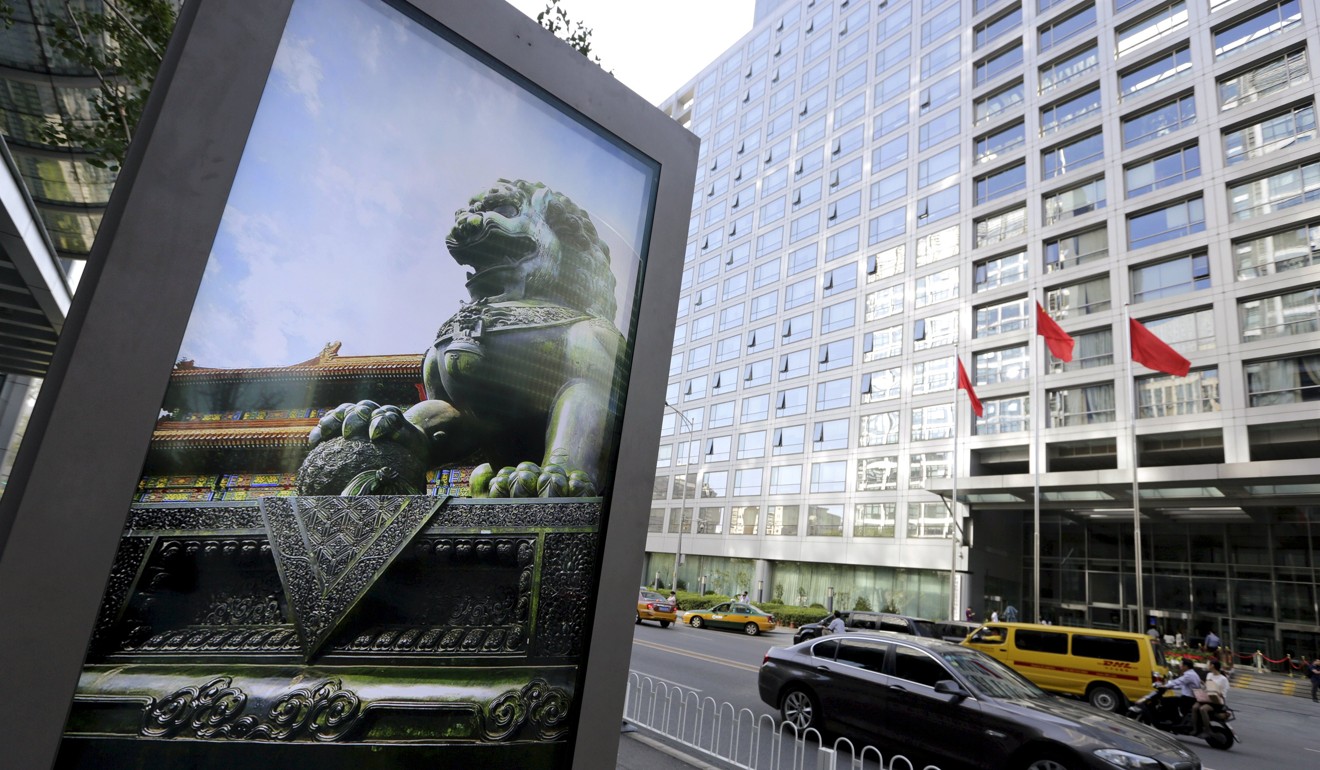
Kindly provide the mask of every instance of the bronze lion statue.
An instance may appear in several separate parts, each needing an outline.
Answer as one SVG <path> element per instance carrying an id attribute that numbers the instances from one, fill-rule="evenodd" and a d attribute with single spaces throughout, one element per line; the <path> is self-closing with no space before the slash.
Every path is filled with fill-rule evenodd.
<path id="1" fill-rule="evenodd" d="M 556 497 L 596 495 L 606 487 L 622 408 L 626 342 L 612 322 L 616 311 L 615 282 L 608 250 L 587 213 L 565 196 L 538 183 L 501 179 L 458 211 L 445 243 L 452 258 L 470 269 L 466 283 L 471 299 L 440 327 L 422 365 L 426 399 L 404 411 L 370 401 L 341 405 L 323 418 L 308 437 L 313 447 L 299 470 L 300 494 L 417 493 L 425 488 L 425 469 L 483 459 L 470 480 L 475 497 Z"/>

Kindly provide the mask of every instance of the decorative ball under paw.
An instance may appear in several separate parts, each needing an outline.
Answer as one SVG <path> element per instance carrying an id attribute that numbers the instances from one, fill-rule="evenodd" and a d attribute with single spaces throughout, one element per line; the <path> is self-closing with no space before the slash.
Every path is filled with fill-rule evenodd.
<path id="1" fill-rule="evenodd" d="M 395 472 L 400 480 L 411 486 L 421 494 L 426 494 L 426 468 L 420 459 L 403 447 L 393 442 L 374 443 L 364 439 L 348 439 L 340 437 L 319 444 L 310 451 L 298 471 L 296 490 L 299 495 L 340 495 L 360 473 L 388 468 Z"/>

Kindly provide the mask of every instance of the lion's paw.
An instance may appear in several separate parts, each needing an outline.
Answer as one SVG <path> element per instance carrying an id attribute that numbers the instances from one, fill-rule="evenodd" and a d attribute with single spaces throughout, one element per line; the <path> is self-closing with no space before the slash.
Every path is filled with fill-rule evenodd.
<path id="1" fill-rule="evenodd" d="M 475 497 L 506 498 L 524 498 L 591 497 L 597 495 L 596 487 L 588 474 L 580 470 L 570 470 L 562 464 L 551 463 L 541 466 L 527 460 L 515 466 L 506 466 L 496 471 L 487 463 L 474 469 L 471 479 L 471 489 Z"/>
<path id="2" fill-rule="evenodd" d="M 344 403 L 326 413 L 308 436 L 309 444 L 314 447 L 324 442 L 340 437 L 350 439 L 397 443 L 421 456 L 425 457 L 425 438 L 418 429 L 406 419 L 402 410 L 398 406 L 390 405 L 382 406 L 373 401 L 365 400 L 355 403 Z"/>

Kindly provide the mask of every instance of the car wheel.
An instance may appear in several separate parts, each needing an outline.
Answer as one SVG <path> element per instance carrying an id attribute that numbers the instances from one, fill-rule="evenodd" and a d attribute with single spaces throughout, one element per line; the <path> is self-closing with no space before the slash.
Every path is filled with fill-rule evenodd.
<path id="1" fill-rule="evenodd" d="M 1119 712 L 1124 707 L 1124 696 L 1115 688 L 1109 685 L 1101 684 L 1092 687 L 1087 694 L 1087 700 L 1093 706 L 1103 711 L 1112 712 Z"/>
<path id="2" fill-rule="evenodd" d="M 1073 770 L 1078 767 L 1070 761 L 1059 756 L 1053 754 L 1034 757 L 1023 766 L 1023 770 Z"/>
<path id="3" fill-rule="evenodd" d="M 690 621 L 690 625 L 694 628 L 702 628 L 704 624 L 703 619 L 699 616 L 694 616 Z"/>
<path id="4" fill-rule="evenodd" d="M 639 612 L 636 617 L 635 625 L 636 624 L 640 624 L 642 621 Z"/>
<path id="5" fill-rule="evenodd" d="M 660 620 L 659 623 L 662 628 L 669 628 L 671 621 L 667 620 Z"/>
<path id="6" fill-rule="evenodd" d="M 788 691 L 781 700 L 780 711 L 783 721 L 792 725 L 799 731 L 811 728 L 818 728 L 820 718 L 819 707 L 815 698 L 808 692 L 802 689 L 795 688 Z"/>
<path id="7" fill-rule="evenodd" d="M 755 636 L 759 634 L 760 630 L 755 622 L 747 622 L 744 627 L 745 633 L 750 636 Z"/>

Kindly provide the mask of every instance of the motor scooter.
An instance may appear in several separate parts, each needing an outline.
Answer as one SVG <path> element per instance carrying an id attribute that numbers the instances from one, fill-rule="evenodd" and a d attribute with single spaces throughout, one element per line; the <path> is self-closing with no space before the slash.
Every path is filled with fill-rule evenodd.
<path id="1" fill-rule="evenodd" d="M 1157 685 L 1153 691 L 1130 705 L 1127 716 L 1157 729 L 1177 735 L 1194 735 L 1193 715 L 1180 709 L 1181 698 L 1162 687 Z M 1220 705 L 1212 712 L 1209 725 L 1203 737 L 1211 748 L 1226 750 L 1240 740 L 1228 723 L 1236 719 L 1232 710 Z"/>

